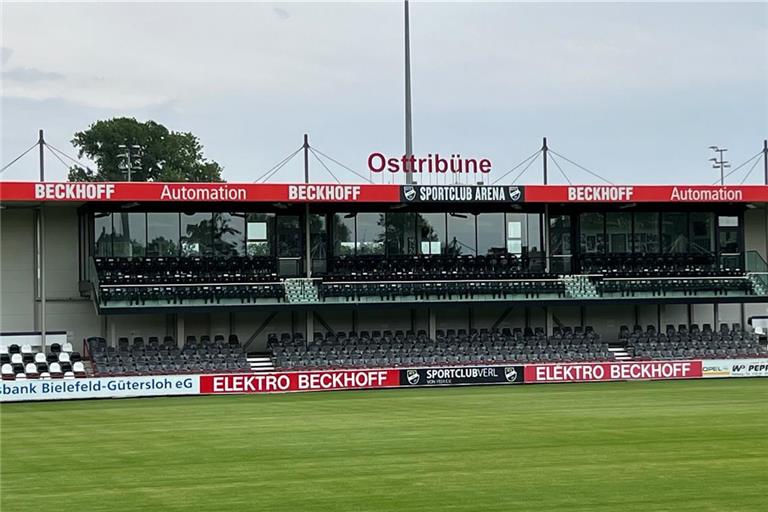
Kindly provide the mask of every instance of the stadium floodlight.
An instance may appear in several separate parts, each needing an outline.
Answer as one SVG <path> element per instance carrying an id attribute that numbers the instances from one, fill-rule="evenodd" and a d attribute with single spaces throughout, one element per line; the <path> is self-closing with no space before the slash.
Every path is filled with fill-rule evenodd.
<path id="1" fill-rule="evenodd" d="M 713 162 L 713 169 L 720 169 L 720 185 L 723 186 L 724 184 L 724 169 L 729 168 L 730 166 L 728 161 L 724 160 L 723 156 L 724 152 L 728 151 L 727 148 L 721 148 L 717 146 L 711 146 L 708 148 L 718 154 L 718 157 L 710 158 L 709 161 Z"/>
<path id="2" fill-rule="evenodd" d="M 142 148 L 140 145 L 130 145 L 122 144 L 117 147 L 124 152 L 117 155 L 120 160 L 118 167 L 126 177 L 128 182 L 132 181 L 132 171 L 137 170 L 141 170 L 142 166 L 141 160 Z"/>

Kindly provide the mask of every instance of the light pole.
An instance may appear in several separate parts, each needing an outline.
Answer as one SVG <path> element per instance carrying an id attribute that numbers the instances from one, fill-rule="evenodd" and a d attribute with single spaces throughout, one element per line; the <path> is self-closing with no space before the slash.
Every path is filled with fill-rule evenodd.
<path id="1" fill-rule="evenodd" d="M 124 152 L 117 155 L 120 159 L 119 168 L 127 178 L 128 182 L 132 181 L 132 171 L 141 169 L 141 159 L 142 148 L 138 145 L 129 145 L 122 144 L 117 147 Z"/>
<path id="2" fill-rule="evenodd" d="M 724 170 L 731 167 L 728 161 L 724 160 L 724 152 L 728 151 L 727 148 L 720 148 L 717 146 L 710 146 L 709 149 L 716 153 L 718 153 L 719 157 L 715 157 L 708 159 L 713 163 L 712 168 L 720 170 L 720 183 L 722 187 L 724 184 Z"/>

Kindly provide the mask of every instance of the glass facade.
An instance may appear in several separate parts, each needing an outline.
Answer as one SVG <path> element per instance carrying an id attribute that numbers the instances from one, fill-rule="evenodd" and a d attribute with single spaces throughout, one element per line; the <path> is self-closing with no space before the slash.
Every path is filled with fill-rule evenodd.
<path id="1" fill-rule="evenodd" d="M 662 234 L 662 253 L 684 253 L 688 252 L 688 217 L 687 213 L 677 212 L 664 212 L 662 216 L 661 230 Z"/>
<path id="2" fill-rule="evenodd" d="M 384 254 L 384 242 L 386 237 L 385 224 L 385 215 L 382 213 L 370 213 L 366 212 L 357 214 L 356 219 L 356 246 L 358 255 L 380 255 Z"/>
<path id="3" fill-rule="evenodd" d="M 389 255 L 411 255 L 416 253 L 416 215 L 408 212 L 394 212 L 386 214 L 386 253 Z"/>
<path id="4" fill-rule="evenodd" d="M 496 255 L 506 253 L 505 232 L 505 217 L 503 213 L 483 213 L 477 215 L 476 219 L 477 223 L 477 233 L 478 255 Z"/>
<path id="5" fill-rule="evenodd" d="M 604 213 L 584 213 L 580 215 L 580 248 L 582 254 L 597 253 L 601 254 L 605 252 L 605 228 L 604 224 L 605 220 Z"/>
<path id="6" fill-rule="evenodd" d="M 446 214 L 442 213 L 422 213 L 417 215 L 417 241 L 419 254 L 442 254 L 445 248 L 446 234 Z"/>
<path id="7" fill-rule="evenodd" d="M 337 213 L 332 216 L 333 222 L 332 230 L 333 236 L 333 252 L 334 256 L 347 256 L 354 255 L 355 251 L 355 216 L 351 214 Z"/>
<path id="8" fill-rule="evenodd" d="M 183 213 L 181 216 L 181 232 L 180 245 L 182 257 L 197 256 L 210 256 L 212 253 L 213 237 L 212 220 L 212 213 Z"/>
<path id="9" fill-rule="evenodd" d="M 272 245 L 272 241 L 274 237 L 275 214 L 267 213 L 251 213 L 246 216 L 246 247 L 247 255 L 252 256 L 270 256 L 274 253 Z"/>
<path id="10" fill-rule="evenodd" d="M 244 214 L 228 213 L 213 213 L 212 217 L 213 223 L 213 246 L 214 254 L 219 257 L 240 256 L 245 255 L 245 232 L 246 220 Z"/>
<path id="11" fill-rule="evenodd" d="M 180 234 L 179 227 L 179 213 L 152 212 L 147 214 L 147 256 L 153 257 L 172 256 L 178 256 Z"/>
<path id="12" fill-rule="evenodd" d="M 112 257 L 112 213 L 96 213 L 94 216 L 94 256 L 99 257 Z"/>
<path id="13" fill-rule="evenodd" d="M 477 255 L 476 240 L 476 231 L 475 216 L 471 214 L 459 213 L 449 213 L 447 217 L 447 237 L 446 254 L 451 256 L 470 255 Z"/>
<path id="14" fill-rule="evenodd" d="M 635 212 L 634 217 L 633 248 L 633 252 L 643 254 L 655 254 L 660 252 L 659 225 L 659 214 L 655 212 Z"/>
<path id="15" fill-rule="evenodd" d="M 610 212 L 605 214 L 607 252 L 615 254 L 626 253 L 631 252 L 632 248 L 631 244 L 632 238 L 632 214 L 628 212 Z"/>

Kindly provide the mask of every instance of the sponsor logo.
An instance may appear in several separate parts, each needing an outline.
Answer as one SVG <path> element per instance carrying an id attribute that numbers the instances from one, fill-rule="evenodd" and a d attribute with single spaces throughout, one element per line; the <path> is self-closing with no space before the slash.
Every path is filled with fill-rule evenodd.
<path id="1" fill-rule="evenodd" d="M 311 201 L 352 201 L 356 200 L 360 197 L 361 189 L 360 185 L 321 185 L 304 184 L 300 185 L 290 185 L 288 188 L 288 200 Z"/>
<path id="2" fill-rule="evenodd" d="M 197 186 L 185 185 L 164 185 L 161 194 L 160 199 L 170 201 L 243 201 L 247 200 L 247 192 L 245 188 L 239 187 L 231 187 L 227 185 L 210 186 L 208 185 Z"/>
<path id="3" fill-rule="evenodd" d="M 522 195 L 522 191 L 521 191 L 520 187 L 514 186 L 510 186 L 508 190 L 509 194 L 509 200 L 513 202 L 516 202 L 520 200 Z"/>
<path id="4" fill-rule="evenodd" d="M 405 201 L 438 202 L 521 202 L 523 198 L 523 188 L 519 187 L 472 185 L 457 186 L 453 185 L 433 186 L 417 185 L 402 187 L 402 196 Z"/>
<path id="5" fill-rule="evenodd" d="M 418 384 L 420 379 L 420 376 L 418 370 L 413 369 L 409 369 L 408 371 L 407 369 L 407 380 L 409 384 L 414 385 Z"/>
<path id="6" fill-rule="evenodd" d="M 583 382 L 621 380 L 644 380 L 690 378 L 702 377 L 702 361 L 673 361 L 657 362 L 650 362 L 559 364 L 529 365 L 525 367 L 525 382 Z"/>
<path id="7" fill-rule="evenodd" d="M 315 372 L 295 372 L 260 374 L 200 376 L 200 393 L 261 393 L 299 391 L 313 391 L 337 389 L 356 389 L 395 386 L 399 384 L 399 370 L 347 370 L 343 371 Z"/>
<path id="8" fill-rule="evenodd" d="M 413 186 L 405 186 L 403 190 L 404 196 L 404 198 L 408 201 L 413 201 L 416 197 L 416 191 Z"/>
<path id="9" fill-rule="evenodd" d="M 504 370 L 504 374 L 507 381 L 509 382 L 513 382 L 517 380 L 518 373 L 516 369 L 513 367 L 506 367 Z"/>
<path id="10" fill-rule="evenodd" d="M 693 202 L 704 202 L 743 201 L 743 191 L 740 189 L 713 188 L 677 187 L 674 187 L 671 193 L 670 201 Z"/>
<path id="11" fill-rule="evenodd" d="M 35 199 L 74 200 L 102 200 L 111 199 L 115 191 L 115 184 L 109 183 L 35 183 Z"/>
<path id="12" fill-rule="evenodd" d="M 601 202 L 630 201 L 634 194 L 634 187 L 630 186 L 568 186 L 568 201 Z"/>
<path id="13" fill-rule="evenodd" d="M 523 382 L 523 366 L 516 367 L 486 366 L 484 367 L 427 368 L 405 369 L 401 371 L 401 385 L 408 385 L 431 386 L 446 385 L 485 384 L 511 384 Z"/>

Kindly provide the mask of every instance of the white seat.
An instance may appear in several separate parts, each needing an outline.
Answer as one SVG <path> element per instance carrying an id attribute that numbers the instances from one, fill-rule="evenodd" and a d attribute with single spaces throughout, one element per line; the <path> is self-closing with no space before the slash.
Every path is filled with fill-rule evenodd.
<path id="1" fill-rule="evenodd" d="M 16 380 L 26 380 L 26 378 L 27 378 L 25 373 L 17 373 L 16 376 Z"/>
<path id="2" fill-rule="evenodd" d="M 0 354 L 8 354 L 8 346 L 6 345 L 1 345 L 0 348 Z"/>
<path id="3" fill-rule="evenodd" d="M 80 361 L 76 361 L 78 362 L 74 362 L 72 367 L 73 371 L 76 375 L 79 374 L 85 374 L 85 369 L 84 364 Z"/>
<path id="4" fill-rule="evenodd" d="M 7 363 L 4 363 L 0 368 L 0 372 L 3 376 L 14 375 L 13 369 L 11 364 Z"/>
<path id="5" fill-rule="evenodd" d="M 60 362 L 70 362 L 70 357 L 69 353 L 63 352 L 62 351 L 59 355 L 58 360 Z"/>
<path id="6" fill-rule="evenodd" d="M 62 346 L 61 350 L 63 351 L 61 352 L 67 352 L 69 353 L 73 352 L 73 347 L 71 343 L 67 342 L 65 342 Z"/>
<path id="7" fill-rule="evenodd" d="M 70 371 L 71 372 L 65 372 L 64 375 L 64 379 L 74 379 L 75 377 L 74 373 Z"/>
<path id="8" fill-rule="evenodd" d="M 11 354 L 11 363 L 14 364 L 21 364 L 23 363 L 23 359 L 21 353 Z"/>
<path id="9" fill-rule="evenodd" d="M 39 352 L 35 354 L 34 362 L 37 363 L 45 363 L 47 362 L 45 353 L 44 353 Z"/>
<path id="10" fill-rule="evenodd" d="M 60 364 L 58 362 L 54 362 L 49 365 L 49 371 L 52 376 L 60 376 L 62 372 Z"/>
<path id="11" fill-rule="evenodd" d="M 25 367 L 25 373 L 29 376 L 38 376 L 39 374 L 36 366 L 35 363 L 28 363 Z"/>
<path id="12" fill-rule="evenodd" d="M 25 344 L 21 346 L 21 353 L 24 354 L 29 354 L 33 353 L 33 351 L 31 345 L 27 344 Z"/>
<path id="13" fill-rule="evenodd" d="M 40 375 L 40 379 L 44 380 L 48 380 L 51 379 L 51 376 L 49 372 L 41 372 Z"/>

